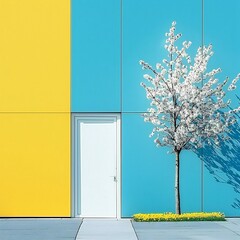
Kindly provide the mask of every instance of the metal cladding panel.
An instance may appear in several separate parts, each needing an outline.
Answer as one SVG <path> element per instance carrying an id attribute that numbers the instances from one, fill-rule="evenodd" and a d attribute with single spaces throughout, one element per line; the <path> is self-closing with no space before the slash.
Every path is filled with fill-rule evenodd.
<path id="1" fill-rule="evenodd" d="M 204 198 L 204 211 L 219 211 L 223 212 L 228 216 L 240 216 L 240 165 L 239 161 L 240 147 L 239 137 L 240 135 L 239 118 L 239 114 L 236 116 L 239 122 L 232 127 L 232 132 L 228 134 L 231 139 L 218 147 L 205 147 L 203 151 L 203 158 L 205 163 L 204 174 L 204 190 L 203 194 Z M 239 21 L 238 14 L 240 10 L 240 3 L 238 0 L 220 1 L 216 6 L 216 1 L 212 0 L 207 0 L 204 5 L 204 44 L 207 45 L 212 43 L 214 54 L 210 62 L 210 69 L 219 67 L 222 69 L 222 73 L 218 74 L 219 83 L 223 81 L 227 75 L 230 79 L 229 83 L 233 80 L 240 71 L 239 62 L 240 49 L 239 44 L 240 36 Z M 225 99 L 231 99 L 231 103 L 232 107 L 238 107 L 240 103 L 240 96 L 239 92 L 240 84 L 238 82 L 236 91 L 228 92 L 226 95 Z M 228 112 L 230 109 L 226 109 Z"/>
<path id="2" fill-rule="evenodd" d="M 28 0 L 1 0 L 0 5 L 0 26 L 1 30 L 0 49 L 0 77 L 1 81 L 0 98 L 0 125 L 1 137 L 0 141 L 1 149 L 0 154 L 1 158 L 0 181 L 1 194 L 0 205 L 0 217 L 70 217 L 70 211 L 70 89 L 70 0 L 38 0 L 34 1 Z"/>
<path id="3" fill-rule="evenodd" d="M 123 0 L 123 74 L 123 87 L 123 112 L 142 112 L 146 111 L 149 106 L 149 102 L 145 99 L 145 90 L 140 86 L 140 82 L 145 81 L 143 78 L 143 74 L 150 73 L 142 70 L 139 61 L 143 60 L 155 68 L 155 64 L 162 61 L 168 54 L 164 47 L 166 38 L 164 33 L 168 32 L 172 22 L 177 21 L 176 29 L 176 33 L 182 32 L 183 36 L 177 43 L 180 48 L 183 41 L 192 41 L 192 45 L 188 52 L 191 54 L 195 54 L 202 41 L 202 0 L 177 0 L 169 1 L 147 0 Z"/>
<path id="4" fill-rule="evenodd" d="M 174 212 L 175 210 L 174 186 L 175 178 L 175 155 L 166 153 L 171 150 L 167 148 L 157 148 L 154 143 L 152 138 L 147 137 L 151 132 L 152 127 L 150 123 L 145 123 L 139 113 L 126 113 L 122 115 L 122 217 L 128 217 L 135 213 L 166 212 Z M 201 161 L 193 154 L 182 151 L 181 158 L 181 168 L 180 172 L 181 178 L 181 188 L 182 210 L 184 212 L 201 211 Z"/>
<path id="5" fill-rule="evenodd" d="M 0 27 L 1 31 L 0 46 L 0 77 L 1 81 L 0 96 L 0 112 L 70 112 L 70 0 L 20 0 L 0 0 Z"/>
<path id="6" fill-rule="evenodd" d="M 56 114 L 42 113 L 0 113 L 1 136 L 0 141 L 0 157 L 1 161 L 0 176 L 0 187 L 1 191 L 0 206 L 0 217 L 70 217 L 70 117 L 70 113 L 60 113 Z"/>
<path id="7" fill-rule="evenodd" d="M 153 0 L 147 1 L 128 1 L 123 0 L 123 95 L 122 102 L 123 106 L 122 125 L 122 171 L 123 175 L 122 180 L 122 215 L 126 217 L 138 212 L 175 212 L 174 196 L 175 166 L 175 158 L 174 154 L 167 154 L 168 148 L 158 148 L 154 145 L 153 140 L 148 138 L 152 128 L 151 124 L 146 124 L 140 116 L 140 112 L 145 112 L 150 105 L 145 96 L 145 91 L 140 85 L 140 81 L 145 81 L 142 76 L 148 72 L 142 70 L 138 60 L 143 60 L 149 63 L 153 66 L 158 62 L 167 57 L 167 53 L 164 47 L 166 38 L 165 34 L 169 29 L 173 21 L 177 21 L 176 32 L 180 32 L 184 35 L 179 41 L 179 47 L 182 41 L 189 40 L 193 43 L 189 51 L 191 55 L 195 54 L 202 41 L 202 1 L 192 1 L 188 0 L 180 1 L 157 1 Z M 202 201 L 202 177 L 201 179 L 202 163 L 198 156 L 191 152 L 183 151 L 181 154 L 181 200 L 183 212 L 201 211 Z"/>
<path id="8" fill-rule="evenodd" d="M 121 93 L 120 70 L 121 58 L 120 31 L 121 33 L 120 24 L 120 0 L 113 1 L 111 0 L 72 0 L 72 13 L 71 18 L 72 22 L 71 33 L 71 70 L 72 74 L 71 97 L 71 112 L 120 112 L 121 104 Z"/>

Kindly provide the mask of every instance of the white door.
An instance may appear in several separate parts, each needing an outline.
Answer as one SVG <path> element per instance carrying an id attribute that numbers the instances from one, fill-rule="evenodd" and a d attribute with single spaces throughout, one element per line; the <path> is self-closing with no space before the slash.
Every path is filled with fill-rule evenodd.
<path id="1" fill-rule="evenodd" d="M 92 116 L 94 117 L 83 117 L 80 121 L 79 133 L 80 139 L 79 138 L 80 160 L 80 217 L 117 217 L 117 197 L 118 193 L 117 184 L 118 179 L 117 162 L 117 153 L 118 151 L 117 146 L 119 142 L 117 117 Z"/>

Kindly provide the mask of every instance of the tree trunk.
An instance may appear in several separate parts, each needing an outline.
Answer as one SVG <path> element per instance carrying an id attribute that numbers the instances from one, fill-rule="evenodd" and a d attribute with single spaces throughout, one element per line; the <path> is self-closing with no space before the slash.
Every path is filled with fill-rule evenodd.
<path id="1" fill-rule="evenodd" d="M 181 151 L 177 150 L 175 152 L 176 157 L 175 168 L 175 206 L 176 214 L 181 214 L 181 210 L 180 197 L 180 173 L 179 175 L 180 171 L 180 152 Z"/>

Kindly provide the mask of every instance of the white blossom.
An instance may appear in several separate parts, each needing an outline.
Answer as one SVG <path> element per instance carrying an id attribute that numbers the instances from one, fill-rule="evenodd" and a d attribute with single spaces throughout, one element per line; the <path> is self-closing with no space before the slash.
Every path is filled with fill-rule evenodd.
<path id="1" fill-rule="evenodd" d="M 222 83 L 215 76 L 223 70 L 219 68 L 208 71 L 207 66 L 212 55 L 213 57 L 212 45 L 204 46 L 200 46 L 197 51 L 196 55 L 193 59 L 188 55 L 187 50 L 191 45 L 191 41 L 183 41 L 181 49 L 176 45 L 176 41 L 183 36 L 180 34 L 175 34 L 176 26 L 176 22 L 173 22 L 168 33 L 166 33 L 166 43 L 165 48 L 168 53 L 168 58 L 162 60 L 163 64 L 156 63 L 157 71 L 150 65 L 142 60 L 140 62 L 143 69 L 151 70 L 152 76 L 145 74 L 144 78 L 148 80 L 151 86 L 141 82 L 141 86 L 146 90 L 146 96 L 151 102 L 151 108 L 148 109 L 148 113 L 143 114 L 144 120 L 153 124 L 154 128 L 150 136 L 151 137 L 158 134 L 154 141 L 157 146 L 168 146 L 172 147 L 173 151 L 180 151 L 184 149 L 201 148 L 204 141 L 210 144 L 214 143 L 219 146 L 221 140 L 228 139 L 226 135 L 230 126 L 236 122 L 234 114 L 240 111 L 240 107 L 229 110 L 230 100 L 225 100 L 225 86 L 229 80 L 227 77 Z M 229 85 L 227 90 L 230 91 L 236 89 L 240 74 L 238 74 Z"/>

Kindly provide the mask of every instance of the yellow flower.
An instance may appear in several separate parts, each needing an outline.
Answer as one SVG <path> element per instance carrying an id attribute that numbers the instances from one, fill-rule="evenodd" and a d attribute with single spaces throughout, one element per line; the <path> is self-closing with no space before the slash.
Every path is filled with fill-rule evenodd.
<path id="1" fill-rule="evenodd" d="M 202 212 L 192 213 L 184 213 L 180 215 L 172 213 L 167 213 L 169 212 L 165 213 L 156 213 L 144 214 L 140 213 L 138 214 L 134 214 L 133 217 L 135 221 L 225 221 L 224 214 L 223 214 L 219 212 L 206 213 Z"/>

